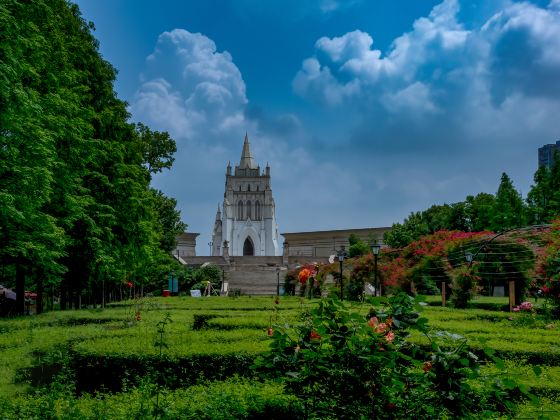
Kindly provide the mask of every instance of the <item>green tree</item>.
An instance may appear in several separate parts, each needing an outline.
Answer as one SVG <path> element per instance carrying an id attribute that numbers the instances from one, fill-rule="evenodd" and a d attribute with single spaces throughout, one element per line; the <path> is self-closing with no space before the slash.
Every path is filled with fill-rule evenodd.
<path id="1" fill-rule="evenodd" d="M 527 196 L 529 223 L 536 224 L 549 223 L 560 214 L 560 153 L 555 151 L 555 159 L 552 168 L 544 166 L 540 166 L 534 175 L 534 182 Z"/>
<path id="2" fill-rule="evenodd" d="M 354 234 L 349 235 L 349 243 L 350 247 L 349 248 L 348 255 L 350 258 L 364 255 L 369 252 L 369 246 L 362 240 Z"/>
<path id="3" fill-rule="evenodd" d="M 502 173 L 500 185 L 496 194 L 496 199 L 493 211 L 491 225 L 491 229 L 496 232 L 523 226 L 526 222 L 525 217 L 525 209 L 523 201 L 519 192 L 515 189 L 511 180 L 506 173 Z"/>
<path id="4" fill-rule="evenodd" d="M 117 98 L 113 88 L 116 70 L 99 55 L 97 40 L 92 35 L 93 26 L 82 19 L 78 7 L 63 0 L 4 0 L 0 9 L 0 166 L 0 259 L 6 275 L 15 279 L 20 311 L 27 275 L 31 287 L 41 290 L 43 277 L 47 276 L 54 285 L 60 284 L 61 307 L 78 306 L 82 296 L 97 295 L 101 284 L 116 287 L 125 279 L 145 277 L 163 260 L 171 261 L 168 252 L 173 243 L 171 236 L 183 228 L 173 201 L 149 189 L 151 174 L 172 166 L 175 144 L 168 134 L 155 132 L 141 124 L 131 125 L 125 103 Z"/>
<path id="5" fill-rule="evenodd" d="M 421 236 L 429 233 L 429 228 L 426 222 L 424 221 L 420 212 L 416 212 L 411 214 L 404 220 L 403 224 L 397 223 L 393 224 L 391 230 L 384 233 L 384 242 L 390 246 L 396 248 L 404 247 Z"/>
<path id="6" fill-rule="evenodd" d="M 136 128 L 139 137 L 142 156 L 144 164 L 150 173 L 156 173 L 160 172 L 164 169 L 170 169 L 174 161 L 174 157 L 173 156 L 176 151 L 176 143 L 167 132 L 159 132 L 150 130 L 147 126 L 141 123 L 137 123 Z"/>
<path id="7" fill-rule="evenodd" d="M 468 231 L 478 232 L 491 229 L 492 225 L 492 220 L 495 203 L 495 199 L 494 195 L 487 193 L 480 193 L 475 196 L 469 195 L 465 201 L 465 210 L 467 221 Z"/>
<path id="8" fill-rule="evenodd" d="M 51 70 L 53 65 L 50 54 L 54 48 L 33 20 L 44 12 L 45 5 L 41 2 L 24 5 L 15 1 L 4 1 L 0 10 L 0 108 L 0 262 L 6 271 L 13 274 L 15 278 L 14 284 L 17 293 L 16 312 L 23 313 L 26 277 L 37 273 L 41 276 L 53 273 L 60 273 L 64 268 L 57 262 L 61 254 L 62 233 L 51 216 L 42 209 L 51 197 L 53 185 L 53 171 L 56 161 L 53 145 L 57 134 L 64 129 L 64 119 L 57 113 L 65 100 L 56 93 L 57 80 L 52 78 Z"/>

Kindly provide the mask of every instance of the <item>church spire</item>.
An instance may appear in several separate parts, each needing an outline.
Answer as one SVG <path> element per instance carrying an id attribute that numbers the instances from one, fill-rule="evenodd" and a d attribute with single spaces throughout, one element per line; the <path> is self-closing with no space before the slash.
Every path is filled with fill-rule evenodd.
<path id="1" fill-rule="evenodd" d="M 250 146 L 247 133 L 246 133 L 243 146 L 239 167 L 241 169 L 248 168 L 253 169 L 257 169 L 257 167 L 251 153 Z"/>
<path id="2" fill-rule="evenodd" d="M 219 202 L 218 205 L 216 216 L 216 221 L 220 221 L 221 219 L 221 212 Z"/>

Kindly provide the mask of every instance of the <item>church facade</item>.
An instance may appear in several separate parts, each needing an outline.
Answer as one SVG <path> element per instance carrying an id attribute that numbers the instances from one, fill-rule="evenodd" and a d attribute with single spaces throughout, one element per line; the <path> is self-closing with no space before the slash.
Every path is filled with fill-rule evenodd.
<path id="1" fill-rule="evenodd" d="M 233 171 L 229 161 L 226 170 L 226 174 L 224 198 L 222 205 L 218 207 L 212 234 L 212 256 L 224 256 L 224 251 L 232 256 L 278 256 L 282 255 L 278 242 L 278 229 L 275 213 L 275 204 L 272 194 L 270 168 L 268 164 L 263 172 L 255 162 L 251 152 L 248 136 L 246 135 L 244 141 L 240 161 Z"/>

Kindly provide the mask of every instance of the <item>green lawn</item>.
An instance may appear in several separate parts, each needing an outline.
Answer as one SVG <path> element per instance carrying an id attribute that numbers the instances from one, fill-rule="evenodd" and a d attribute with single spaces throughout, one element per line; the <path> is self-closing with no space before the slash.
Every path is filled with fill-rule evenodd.
<path id="1" fill-rule="evenodd" d="M 250 366 L 256 355 L 266 351 L 269 345 L 268 326 L 298 323 L 300 313 L 317 304 L 317 300 L 283 297 L 279 305 L 275 305 L 273 298 L 249 297 L 234 298 L 212 297 L 203 298 L 177 297 L 124 302 L 105 309 L 57 312 L 15 319 L 0 319 L 0 399 L 14 399 L 49 383 L 64 363 L 72 368 L 70 373 L 79 382 L 90 382 L 80 389 L 89 392 L 103 389 L 116 392 L 101 400 L 87 394 L 75 400 L 76 408 L 83 404 L 85 412 L 94 413 L 96 401 L 105 408 L 110 398 L 117 406 L 128 398 L 140 398 L 142 382 L 135 381 L 134 374 L 141 378 L 155 368 L 168 373 L 171 389 L 165 392 L 169 401 L 174 401 L 187 388 L 207 380 L 218 390 L 223 382 L 237 377 L 248 394 L 256 392 L 253 385 L 240 379 L 250 374 Z M 532 387 L 541 400 L 543 409 L 557 411 L 551 418 L 560 418 L 560 332 L 558 323 L 524 320 L 518 314 L 480 309 L 458 310 L 427 305 L 423 312 L 433 330 L 444 330 L 462 335 L 469 339 L 469 345 L 476 353 L 489 346 L 506 361 L 506 372 Z M 158 340 L 157 328 L 168 313 L 172 322 L 165 326 L 163 356 L 159 356 L 160 348 L 154 345 Z M 283 399 L 282 389 L 272 383 L 266 391 L 275 398 Z M 520 415 L 528 417 L 536 408 L 523 402 L 519 407 Z M 354 303 L 353 309 L 365 315 L 371 305 Z M 479 301 L 501 305 L 507 298 L 484 298 Z M 426 338 L 415 332 L 410 340 L 425 345 Z M 128 379 L 139 388 L 122 388 Z M 204 329 L 192 329 L 196 322 L 204 322 Z M 540 376 L 535 375 L 533 366 L 539 366 L 542 371 Z M 489 365 L 484 368 L 493 373 L 495 368 Z M 55 404 L 64 405 L 61 399 Z M 430 296 L 429 301 L 438 301 Z"/>

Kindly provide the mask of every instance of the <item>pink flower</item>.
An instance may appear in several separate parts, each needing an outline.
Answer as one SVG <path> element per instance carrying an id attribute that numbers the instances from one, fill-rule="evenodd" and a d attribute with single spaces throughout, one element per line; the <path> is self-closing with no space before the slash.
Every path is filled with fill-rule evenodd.
<path id="1" fill-rule="evenodd" d="M 372 317 L 368 322 L 368 326 L 373 327 L 377 326 L 379 323 L 378 318 L 376 317 Z"/>
<path id="2" fill-rule="evenodd" d="M 388 327 L 386 323 L 381 323 L 374 328 L 374 332 L 379 333 L 384 333 L 387 329 Z"/>
<path id="3" fill-rule="evenodd" d="M 515 312 L 519 312 L 520 310 L 520 308 L 518 307 L 514 307 L 513 310 Z"/>
<path id="4" fill-rule="evenodd" d="M 386 334 L 385 338 L 388 343 L 392 343 L 395 337 L 395 334 L 391 331 L 390 331 Z"/>

